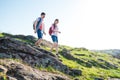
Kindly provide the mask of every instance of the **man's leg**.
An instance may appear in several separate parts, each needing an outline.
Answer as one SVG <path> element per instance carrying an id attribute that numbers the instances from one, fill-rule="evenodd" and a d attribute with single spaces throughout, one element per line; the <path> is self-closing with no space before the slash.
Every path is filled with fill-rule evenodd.
<path id="1" fill-rule="evenodd" d="M 38 39 L 35 43 L 35 46 L 38 46 Z"/>
<path id="2" fill-rule="evenodd" d="M 38 39 L 35 44 L 37 46 L 39 46 L 42 40 L 42 38 L 43 34 L 42 34 L 41 30 L 38 29 L 37 32 Z"/>
<path id="3" fill-rule="evenodd" d="M 42 39 L 41 37 L 38 41 L 38 46 L 41 44 L 42 40 Z"/>
<path id="4" fill-rule="evenodd" d="M 41 38 L 39 39 L 34 43 L 36 44 L 34 45 L 39 46 L 42 41 L 42 38 Z"/>

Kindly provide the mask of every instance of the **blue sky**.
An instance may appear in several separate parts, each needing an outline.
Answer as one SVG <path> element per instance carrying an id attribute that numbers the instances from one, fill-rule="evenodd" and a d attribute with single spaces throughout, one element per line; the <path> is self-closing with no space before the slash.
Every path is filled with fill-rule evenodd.
<path id="1" fill-rule="evenodd" d="M 71 46 L 76 47 L 84 47 L 90 49 L 119 49 L 120 47 L 120 40 L 119 36 L 120 32 L 119 30 L 120 24 L 120 0 L 0 0 L 0 32 L 6 32 L 14 34 L 21 34 L 28 35 L 32 35 L 36 37 L 32 28 L 32 24 L 35 19 L 39 16 L 41 12 L 45 12 L 46 13 L 46 17 L 44 21 L 45 23 L 46 31 L 47 35 L 43 37 L 45 38 L 44 39 L 51 41 L 51 39 L 49 35 L 48 34 L 48 30 L 52 23 L 53 23 L 54 19 L 58 18 L 60 20 L 59 27 L 60 31 L 62 32 L 59 36 L 59 43 L 62 44 Z"/>

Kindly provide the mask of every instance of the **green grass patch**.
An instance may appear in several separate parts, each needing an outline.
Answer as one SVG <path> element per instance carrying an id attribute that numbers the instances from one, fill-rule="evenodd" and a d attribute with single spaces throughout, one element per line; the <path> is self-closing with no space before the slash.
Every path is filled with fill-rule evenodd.
<path id="1" fill-rule="evenodd" d="M 109 62 L 109 63 L 118 65 L 119 67 L 118 69 L 104 69 L 99 66 L 100 67 L 96 67 L 88 68 L 79 64 L 75 61 L 73 60 L 69 60 L 62 56 L 60 56 L 60 59 L 64 62 L 61 62 L 71 68 L 75 69 L 79 69 L 82 70 L 82 76 L 77 76 L 76 78 L 80 79 L 81 80 L 94 80 L 94 78 L 104 78 L 102 79 L 107 80 L 109 77 L 114 78 L 120 78 L 120 70 L 120 66 L 118 62 L 120 62 L 120 60 L 117 59 L 112 57 L 111 55 L 98 53 L 85 50 L 76 49 L 72 49 L 74 50 L 71 50 L 71 55 L 76 58 L 81 59 L 85 61 L 86 61 L 90 60 L 89 61 L 93 60 L 99 63 L 100 64 L 105 65 L 104 62 L 100 61 L 99 60 L 99 59 Z M 79 54 L 84 54 L 82 57 L 81 55 L 79 56 Z M 76 55 L 77 53 L 78 55 Z"/>
<path id="2" fill-rule="evenodd" d="M 2 79 L 3 80 L 7 80 L 7 75 L 2 73 L 3 72 L 0 72 L 0 76 Z"/>
<path id="3" fill-rule="evenodd" d="M 1 33 L 0 32 L 0 37 L 4 37 L 5 36 Z"/>

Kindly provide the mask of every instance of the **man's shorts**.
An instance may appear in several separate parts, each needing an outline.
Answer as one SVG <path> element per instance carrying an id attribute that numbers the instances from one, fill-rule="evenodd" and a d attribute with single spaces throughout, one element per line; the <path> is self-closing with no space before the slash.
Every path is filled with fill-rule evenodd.
<path id="1" fill-rule="evenodd" d="M 38 39 L 42 39 L 43 35 L 42 31 L 39 29 L 38 28 L 37 33 Z"/>

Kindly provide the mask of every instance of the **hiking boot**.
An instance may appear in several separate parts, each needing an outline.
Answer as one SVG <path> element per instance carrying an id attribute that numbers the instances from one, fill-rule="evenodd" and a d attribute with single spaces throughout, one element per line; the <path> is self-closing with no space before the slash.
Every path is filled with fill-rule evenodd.
<path id="1" fill-rule="evenodd" d="M 61 57 L 60 56 L 57 52 L 56 55 L 57 57 Z"/>
<path id="2" fill-rule="evenodd" d="M 38 45 L 39 48 L 42 48 L 40 47 L 42 46 Z"/>
<path id="3" fill-rule="evenodd" d="M 34 45 L 36 46 L 40 48 L 42 47 L 39 45 Z"/>

